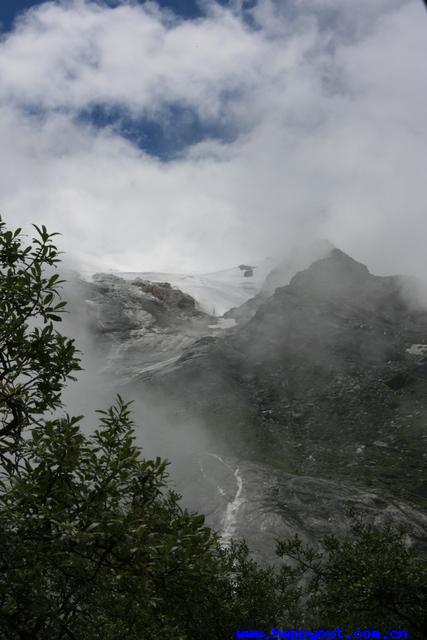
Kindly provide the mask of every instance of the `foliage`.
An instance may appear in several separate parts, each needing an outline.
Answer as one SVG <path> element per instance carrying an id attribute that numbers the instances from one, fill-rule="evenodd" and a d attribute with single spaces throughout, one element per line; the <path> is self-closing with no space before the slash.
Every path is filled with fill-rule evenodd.
<path id="1" fill-rule="evenodd" d="M 181 508 L 176 494 L 165 489 L 166 466 L 163 460 L 143 460 L 134 444 L 128 406 L 119 398 L 116 406 L 101 414 L 101 426 L 89 439 L 81 433 L 76 419 L 66 418 L 34 427 L 25 448 L 25 458 L 29 464 L 11 490 L 2 495 L 0 515 L 0 618 L 4 638 L 63 638 L 94 639 L 155 637 L 159 632 L 179 638 L 193 638 L 210 628 L 211 637 L 224 638 L 238 615 L 234 602 L 238 599 L 229 576 L 243 573 L 247 557 L 245 549 L 222 550 L 215 535 L 204 525 L 202 516 L 191 514 Z M 256 572 L 251 577 L 256 587 Z M 239 566 L 232 566 L 238 558 Z"/>
<path id="2" fill-rule="evenodd" d="M 60 320 L 60 316 L 67 304 L 60 300 L 58 288 L 61 283 L 59 276 L 54 270 L 59 260 L 57 250 L 52 241 L 53 234 L 49 234 L 43 225 L 40 229 L 35 225 L 36 235 L 27 247 L 22 232 L 19 228 L 13 232 L 6 229 L 5 223 L 0 217 L 0 436 L 1 440 L 0 453 L 3 464 L 11 463 L 11 454 L 19 444 L 22 430 L 34 422 L 45 412 L 61 406 L 61 390 L 66 380 L 71 377 L 71 372 L 79 368 L 73 341 L 62 336 L 55 328 L 54 323 Z"/>
<path id="3" fill-rule="evenodd" d="M 244 544 L 233 543 L 229 549 L 223 549 L 216 534 L 204 525 L 204 517 L 182 509 L 177 494 L 168 489 L 165 460 L 145 460 L 135 442 L 129 407 L 119 396 L 115 405 L 106 411 L 100 411 L 100 424 L 91 437 L 82 434 L 78 417 L 49 418 L 49 413 L 61 406 L 61 388 L 79 364 L 73 341 L 62 336 L 55 327 L 66 304 L 59 300 L 59 275 L 51 273 L 58 261 L 58 252 L 44 226 L 36 229 L 37 235 L 27 247 L 20 229 L 10 232 L 0 220 L 0 351 L 0 449 L 2 456 L 0 471 L 0 639 L 58 639 L 62 638 L 128 640 L 171 634 L 178 639 L 201 637 L 206 633 L 213 638 L 232 637 L 235 627 L 275 618 L 287 600 L 273 571 L 256 567 Z M 273 596 L 253 611 L 258 590 L 271 591 Z"/>
<path id="4" fill-rule="evenodd" d="M 381 526 L 368 523 L 353 515 L 353 524 L 345 537 L 330 535 L 323 540 L 321 551 L 309 546 L 304 546 L 301 539 L 279 541 L 277 551 L 279 556 L 293 562 L 297 572 L 295 577 L 302 588 L 301 597 L 305 604 L 305 623 L 309 626 L 324 627 L 371 628 L 398 627 L 409 629 L 416 638 L 427 637 L 427 561 L 410 546 L 405 532 L 388 523 Z"/>
<path id="5" fill-rule="evenodd" d="M 159 458 L 147 461 L 135 443 L 129 405 L 119 396 L 114 406 L 99 413 L 99 424 L 88 437 L 79 427 L 80 417 L 53 417 L 52 412 L 61 406 L 61 389 L 79 366 L 75 345 L 55 328 L 66 306 L 59 296 L 60 279 L 54 271 L 59 255 L 45 227 L 36 228 L 37 235 L 27 247 L 20 229 L 10 232 L 0 218 L 0 640 L 138 640 L 155 637 L 173 637 L 179 640 L 191 640 L 204 637 L 217 640 L 235 637 L 236 629 L 266 629 L 275 627 L 328 626 L 382 622 L 426 630 L 423 615 L 427 569 L 405 545 L 400 533 L 359 523 L 345 540 L 331 537 L 324 541 L 325 554 L 305 546 L 297 539 L 278 543 L 278 554 L 285 559 L 281 568 L 259 567 L 250 557 L 246 544 L 234 542 L 224 549 L 216 533 L 205 526 L 203 517 L 184 510 L 178 495 L 168 487 L 167 463 Z"/>

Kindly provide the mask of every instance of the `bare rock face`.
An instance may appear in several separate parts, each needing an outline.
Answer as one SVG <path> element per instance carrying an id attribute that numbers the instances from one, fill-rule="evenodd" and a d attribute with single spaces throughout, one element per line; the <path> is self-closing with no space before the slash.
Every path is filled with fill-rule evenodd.
<path id="1" fill-rule="evenodd" d="M 427 344 L 427 311 L 410 305 L 402 293 L 402 280 L 397 277 L 372 276 L 366 268 L 337 249 L 294 276 L 287 286 L 280 288 L 259 307 L 252 319 L 223 337 L 218 337 L 208 345 L 193 344 L 168 371 L 158 372 L 150 379 L 153 386 L 171 389 L 189 414 L 196 413 L 228 446 L 231 453 L 239 458 L 270 464 L 288 473 L 349 482 L 421 504 L 425 498 L 427 390 L 427 352 L 422 347 Z"/>
<path id="2" fill-rule="evenodd" d="M 233 536 L 245 536 L 259 559 L 274 559 L 274 537 L 297 533 L 310 542 L 317 542 L 325 533 L 344 530 L 348 524 L 347 509 L 351 508 L 377 522 L 389 518 L 411 529 L 413 542 L 425 544 L 426 467 L 427 371 L 427 312 L 408 291 L 408 283 L 398 276 L 380 277 L 370 274 L 367 268 L 340 251 L 329 247 L 325 255 L 294 275 L 286 286 L 271 287 L 220 321 L 199 311 L 194 299 L 165 283 L 153 283 L 143 280 L 125 281 L 115 276 L 99 276 L 85 286 L 92 326 L 107 354 L 106 370 L 125 387 L 127 397 L 167 400 L 181 423 L 199 425 L 215 437 L 211 454 L 201 448 L 173 471 L 187 504 L 207 514 L 209 523 L 222 531 L 225 543 Z M 284 277 L 282 272 L 271 277 L 269 286 Z"/>
<path id="3" fill-rule="evenodd" d="M 176 288 L 173 288 L 169 282 L 155 282 L 155 283 L 137 278 L 130 284 L 138 288 L 147 296 L 151 296 L 156 300 L 160 301 L 168 309 L 178 311 L 178 316 L 181 312 L 190 315 L 203 315 L 196 309 L 196 302 L 193 297 Z M 176 321 L 176 313 L 174 318 Z"/>
<path id="4" fill-rule="evenodd" d="M 186 491 L 186 499 L 191 507 L 206 514 L 208 524 L 220 532 L 223 541 L 226 545 L 232 537 L 245 538 L 257 559 L 262 562 L 275 563 L 276 538 L 288 538 L 297 535 L 305 542 L 316 545 L 325 535 L 345 533 L 349 528 L 352 512 L 361 515 L 367 520 L 376 524 L 394 523 L 410 532 L 407 542 L 426 550 L 427 517 L 409 505 L 364 489 L 315 477 L 288 474 L 268 465 L 234 459 L 209 453 L 200 455 L 186 467 L 187 479 L 181 479 L 183 486 L 191 486 L 192 492 Z"/>
<path id="5" fill-rule="evenodd" d="M 278 265 L 273 268 L 266 278 L 262 288 L 262 291 L 269 295 L 273 294 L 277 288 L 288 285 L 293 276 L 298 272 L 306 269 L 315 262 L 329 256 L 335 247 L 327 240 L 320 240 L 304 246 L 295 247 Z"/>
<path id="6" fill-rule="evenodd" d="M 130 330 L 154 327 L 171 328 L 195 318 L 202 318 L 206 315 L 198 310 L 194 298 L 173 287 L 168 283 L 153 283 L 138 278 L 130 282 L 114 275 L 98 274 L 93 277 L 93 283 L 86 283 L 88 297 L 95 329 L 103 333 L 123 333 Z"/>
<path id="7" fill-rule="evenodd" d="M 238 307 L 234 307 L 225 313 L 225 317 L 234 318 L 239 325 L 242 326 L 252 319 L 260 306 L 266 302 L 270 296 L 272 296 L 277 288 L 288 285 L 295 273 L 310 266 L 314 262 L 330 255 L 334 248 L 330 241 L 322 240 L 303 246 L 297 247 L 293 250 L 281 261 L 272 269 L 265 279 L 259 292 L 247 301 Z M 247 265 L 240 265 L 240 267 L 247 267 Z"/>
<path id="8" fill-rule="evenodd" d="M 154 283 L 138 278 L 130 282 L 114 275 L 96 274 L 91 282 L 83 283 L 90 326 L 93 333 L 98 336 L 98 343 L 106 355 L 104 373 L 111 375 L 123 384 L 133 379 L 142 372 L 154 370 L 176 360 L 184 349 L 198 337 L 210 331 L 209 326 L 212 318 L 198 309 L 195 299 L 167 283 Z"/>

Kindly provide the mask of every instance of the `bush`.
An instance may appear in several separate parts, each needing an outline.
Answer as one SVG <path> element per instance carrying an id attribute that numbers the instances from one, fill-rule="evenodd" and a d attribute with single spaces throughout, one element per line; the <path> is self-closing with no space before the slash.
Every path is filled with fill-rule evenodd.
<path id="1" fill-rule="evenodd" d="M 249 559 L 246 545 L 233 543 L 229 549 L 222 549 L 217 535 L 204 525 L 204 517 L 181 508 L 178 495 L 167 487 L 167 463 L 161 459 L 145 460 L 136 444 L 128 405 L 119 396 L 114 407 L 100 413 L 100 424 L 91 437 L 83 434 L 79 427 L 80 416 L 52 419 L 50 412 L 61 407 L 61 391 L 65 383 L 80 366 L 73 341 L 62 336 L 55 328 L 66 305 L 59 298 L 60 277 L 52 272 L 58 261 L 58 253 L 45 227 L 37 228 L 32 244 L 25 246 L 22 231 L 9 232 L 0 220 L 0 448 L 2 463 L 0 474 L 0 638 L 5 640 L 74 638 L 81 640 L 137 639 L 171 635 L 178 639 L 202 637 L 231 638 L 237 625 L 257 625 L 279 615 L 285 596 L 276 586 L 277 577 L 270 569 L 260 569 Z M 262 607 L 256 605 L 258 594 L 263 593 Z"/>
<path id="2" fill-rule="evenodd" d="M 285 560 L 280 570 L 260 567 L 251 559 L 245 542 L 232 542 L 229 548 L 222 547 L 218 535 L 204 525 L 204 517 L 181 508 L 180 497 L 168 487 L 167 462 L 160 459 L 146 460 L 135 443 L 129 405 L 119 396 L 112 407 L 99 413 L 99 424 L 91 436 L 84 435 L 79 426 L 80 417 L 51 417 L 60 408 L 62 387 L 80 365 L 73 341 L 61 335 L 56 328 L 66 307 L 59 294 L 60 279 L 54 271 L 59 259 L 51 236 L 43 226 L 27 247 L 20 229 L 10 232 L 0 218 L 0 640 L 137 640 L 169 636 L 181 640 L 234 638 L 238 629 L 266 630 L 279 627 L 393 626 L 410 629 L 419 637 L 427 637 L 426 611 L 427 566 L 406 544 L 402 532 L 357 522 L 346 538 L 327 537 L 322 554 L 297 539 L 279 542 L 278 553 Z"/>

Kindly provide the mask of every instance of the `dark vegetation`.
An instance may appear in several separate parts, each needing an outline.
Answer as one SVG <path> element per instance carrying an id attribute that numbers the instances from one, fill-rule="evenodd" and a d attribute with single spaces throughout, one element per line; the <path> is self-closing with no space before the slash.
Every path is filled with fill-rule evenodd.
<path id="1" fill-rule="evenodd" d="M 236 629 L 266 629 L 277 627 L 398 626 L 412 631 L 417 638 L 426 637 L 425 603 L 427 584 L 427 565 L 406 543 L 403 532 L 357 522 L 344 540 L 331 537 L 323 542 L 323 552 L 303 546 L 298 539 L 278 543 L 278 552 L 284 563 L 280 570 L 257 566 L 250 558 L 246 544 L 234 542 L 228 549 L 222 547 L 217 534 L 205 526 L 203 516 L 187 512 L 180 504 L 180 497 L 168 488 L 166 461 L 145 459 L 135 442 L 129 406 L 120 396 L 112 407 L 99 413 L 99 424 L 88 437 L 79 428 L 80 417 L 57 415 L 61 407 L 61 390 L 80 365 L 74 342 L 62 336 L 56 328 L 66 305 L 59 298 L 60 278 L 55 272 L 59 254 L 46 227 L 36 228 L 36 235 L 29 244 L 20 229 L 10 232 L 0 220 L 0 640 L 126 640 L 161 637 L 184 640 L 233 638 Z"/>

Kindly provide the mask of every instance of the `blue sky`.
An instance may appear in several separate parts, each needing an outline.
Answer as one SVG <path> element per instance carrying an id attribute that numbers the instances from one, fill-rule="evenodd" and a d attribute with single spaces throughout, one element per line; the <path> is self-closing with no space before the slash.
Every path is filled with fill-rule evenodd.
<path id="1" fill-rule="evenodd" d="M 174 159 L 189 146 L 208 138 L 215 138 L 226 141 L 233 139 L 233 128 L 226 123 L 204 122 L 195 111 L 178 104 L 171 104 L 166 106 L 164 115 L 161 119 L 142 115 L 134 117 L 125 109 L 116 106 L 112 108 L 102 104 L 96 104 L 78 114 L 77 118 L 82 122 L 87 121 L 100 128 L 109 126 L 148 153 L 165 161 Z M 0 21 L 4 31 L 10 31 L 17 16 L 32 7 L 43 4 L 43 0 L 6 0 L 0 4 Z M 196 0 L 159 0 L 157 4 L 162 8 L 171 10 L 178 17 L 185 20 L 193 20 L 204 16 L 203 4 Z M 121 2 L 116 0 L 107 0 L 105 4 L 116 7 Z M 223 0 L 222 4 L 226 5 L 228 0 Z M 222 0 L 216 0 L 220 5 Z"/>
<path id="2" fill-rule="evenodd" d="M 0 207 L 6 218 L 29 229 L 32 221 L 61 232 L 68 261 L 89 270 L 115 269 L 129 271 L 212 271 L 271 255 L 284 256 L 296 245 L 324 237 L 377 272 L 425 273 L 424 239 L 427 234 L 424 167 L 427 142 L 425 63 L 427 56 L 427 16 L 420 0 L 238 0 L 225 3 L 203 0 L 203 10 L 185 0 L 145 4 L 75 0 L 38 3 L 18 26 L 13 26 L 13 15 L 27 7 L 28 3 L 1 1 L 0 17 L 5 26 L 0 45 Z"/>
<path id="3" fill-rule="evenodd" d="M 3 30 L 9 30 L 16 16 L 21 12 L 29 8 L 38 4 L 42 4 L 44 0 L 3 0 L 0 4 L 0 22 L 3 26 Z M 179 15 L 186 19 L 190 19 L 200 17 L 203 13 L 197 0 L 160 0 L 159 3 L 162 6 L 170 9 Z"/>
<path id="4" fill-rule="evenodd" d="M 27 0 L 6 0 L 0 4 L 0 22 L 2 25 L 3 30 L 8 30 L 10 29 L 15 18 L 20 12 L 25 10 L 34 5 L 39 4 L 39 2 L 35 2 Z"/>

